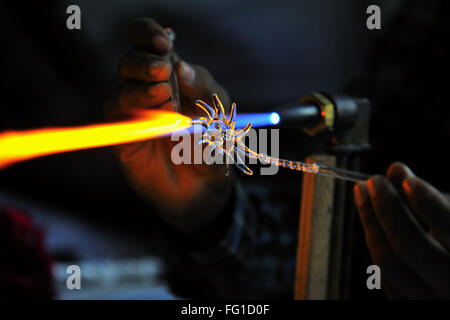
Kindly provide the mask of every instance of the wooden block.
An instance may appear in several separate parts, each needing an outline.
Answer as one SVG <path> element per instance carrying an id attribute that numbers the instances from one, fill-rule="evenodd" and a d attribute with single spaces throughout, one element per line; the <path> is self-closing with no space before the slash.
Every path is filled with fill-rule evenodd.
<path id="1" fill-rule="evenodd" d="M 297 300 L 312 299 L 328 299 L 328 292 L 329 272 L 331 248 L 331 235 L 333 220 L 333 215 L 334 193 L 335 182 L 333 178 L 309 174 L 303 174 L 303 181 L 302 196 L 300 212 L 300 220 L 298 246 L 295 289 L 295 294 L 294 298 Z M 336 166 L 336 157 L 332 155 L 317 155 L 306 159 L 306 163 L 313 163 L 319 161 L 325 165 Z"/>

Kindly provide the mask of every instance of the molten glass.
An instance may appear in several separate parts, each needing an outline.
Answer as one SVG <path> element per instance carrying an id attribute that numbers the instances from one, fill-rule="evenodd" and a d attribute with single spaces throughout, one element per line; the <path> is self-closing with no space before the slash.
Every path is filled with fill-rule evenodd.
<path id="1" fill-rule="evenodd" d="M 150 139 L 162 136 L 177 130 L 185 129 L 191 126 L 191 119 L 186 116 L 173 112 L 158 110 L 146 110 L 133 119 L 120 122 L 91 125 L 78 127 L 60 128 L 50 128 L 22 131 L 8 131 L 0 134 L 0 168 L 10 165 L 16 162 L 52 154 L 84 149 L 108 146 Z"/>

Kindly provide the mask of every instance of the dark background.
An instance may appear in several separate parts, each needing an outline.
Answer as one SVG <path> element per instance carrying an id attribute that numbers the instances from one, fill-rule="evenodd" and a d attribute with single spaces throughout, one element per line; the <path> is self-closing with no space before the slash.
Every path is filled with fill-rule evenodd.
<path id="1" fill-rule="evenodd" d="M 447 1 L 208 1 L 204 0 L 184 1 L 85 1 L 0 2 L 1 50 L 0 94 L 1 100 L 0 129 L 23 129 L 50 126 L 80 125 L 103 121 L 103 104 L 117 84 L 116 73 L 118 60 L 128 50 L 125 35 L 128 23 L 136 16 L 148 16 L 177 32 L 176 51 L 184 60 L 207 67 L 213 75 L 229 92 L 241 112 L 260 112 L 293 101 L 313 91 L 343 92 L 368 97 L 372 103 L 371 142 L 373 149 L 366 159 L 364 170 L 370 173 L 384 173 L 389 163 L 402 160 L 417 173 L 444 190 L 449 190 L 448 178 L 450 123 L 447 80 L 450 27 L 450 21 L 446 18 L 450 5 Z M 123 230 L 151 234 L 152 223 L 140 224 L 135 222 L 152 220 L 148 207 L 128 186 L 108 148 L 52 156 L 17 164 L 0 173 L 0 188 L 39 202 L 83 215 L 103 225 L 119 226 Z M 366 7 L 371 4 L 379 4 L 382 12 L 382 30 L 371 31 L 366 28 Z M 66 27 L 66 7 L 71 4 L 80 5 L 83 29 L 70 31 Z M 288 144 L 282 144 L 281 155 L 301 155 L 302 146 L 283 134 Z M 300 177 L 294 173 L 280 171 L 280 177 L 287 177 L 287 184 L 300 185 Z"/>

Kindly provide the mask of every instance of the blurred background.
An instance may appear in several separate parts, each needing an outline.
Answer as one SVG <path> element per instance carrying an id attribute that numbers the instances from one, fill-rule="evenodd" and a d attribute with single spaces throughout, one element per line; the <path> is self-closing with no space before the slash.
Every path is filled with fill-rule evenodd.
<path id="1" fill-rule="evenodd" d="M 103 103 L 117 86 L 117 62 L 128 50 L 125 34 L 130 21 L 136 16 L 146 16 L 174 29 L 177 34 L 175 50 L 186 61 L 205 66 L 228 91 L 242 112 L 261 112 L 295 100 L 313 91 L 325 91 L 367 96 L 373 104 L 371 131 L 372 150 L 363 167 L 368 173 L 384 173 L 389 163 L 399 160 L 405 162 L 417 173 L 444 190 L 450 190 L 446 166 L 449 162 L 450 112 L 446 102 L 447 82 L 444 76 L 448 69 L 450 22 L 445 15 L 450 6 L 446 1 L 337 1 L 327 0 L 305 1 L 212 1 L 200 0 L 142 1 L 138 0 L 108 1 L 71 0 L 38 2 L 6 1 L 0 3 L 0 24 L 2 28 L 0 87 L 0 130 L 88 124 L 103 121 Z M 158 258 L 163 248 L 154 227 L 157 223 L 149 207 L 129 188 L 108 147 L 52 156 L 17 164 L 0 173 L 1 203 L 25 208 L 47 235 L 46 244 L 57 264 L 56 271 L 60 298 L 74 298 L 76 294 L 64 290 L 64 266 L 74 262 L 92 264 L 92 283 L 103 280 L 94 267 L 110 263 L 110 276 L 128 279 L 97 291 L 84 291 L 85 298 L 173 298 L 164 285 L 164 268 Z M 366 29 L 366 7 L 371 4 L 380 5 L 382 15 L 382 30 Z M 67 30 L 66 7 L 76 3 L 81 9 L 81 30 Z M 289 144 L 281 147 L 281 156 L 300 156 L 303 147 L 282 135 Z M 300 176 L 280 170 L 280 177 L 287 176 L 289 183 L 300 186 Z M 128 269 L 131 276 L 119 272 Z M 152 280 L 142 284 L 143 278 Z"/>

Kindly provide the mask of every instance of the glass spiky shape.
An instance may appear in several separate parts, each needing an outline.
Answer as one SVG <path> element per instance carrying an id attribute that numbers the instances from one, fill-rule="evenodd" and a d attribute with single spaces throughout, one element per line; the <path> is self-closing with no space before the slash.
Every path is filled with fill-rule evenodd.
<path id="1" fill-rule="evenodd" d="M 213 93 L 212 98 L 214 109 L 202 100 L 196 100 L 195 105 L 200 108 L 206 113 L 206 117 L 199 117 L 192 120 L 192 123 L 202 125 L 206 130 L 198 144 L 206 144 L 212 147 L 211 153 L 214 151 L 220 154 L 225 154 L 226 158 L 226 172 L 228 175 L 230 163 L 235 163 L 240 170 L 249 175 L 252 175 L 252 170 L 246 166 L 242 158 L 246 156 L 248 152 L 256 154 L 245 146 L 241 139 L 251 130 L 251 123 L 249 123 L 242 129 L 235 130 L 236 112 L 237 107 L 235 103 L 232 104 L 229 117 L 226 116 L 225 110 L 223 105 L 217 94 Z M 236 154 L 236 162 L 234 159 L 234 154 Z"/>
<path id="2" fill-rule="evenodd" d="M 246 146 L 242 140 L 246 134 L 250 131 L 252 123 L 249 123 L 242 129 L 235 130 L 236 112 L 236 104 L 232 103 L 230 115 L 227 119 L 223 105 L 216 94 L 212 94 L 214 109 L 202 100 L 197 100 L 195 104 L 205 112 L 208 117 L 199 117 L 192 120 L 192 124 L 201 124 L 206 130 L 198 144 L 206 144 L 213 147 L 211 153 L 215 151 L 226 155 L 226 175 L 229 171 L 229 163 L 235 163 L 238 168 L 246 174 L 251 175 L 253 174 L 252 170 L 245 165 L 243 158 L 255 158 L 266 164 L 272 164 L 294 170 L 310 173 L 319 173 L 320 166 L 315 163 L 307 163 L 276 158 L 253 151 Z M 234 153 L 236 156 L 236 162 L 234 159 Z M 331 167 L 326 169 L 330 171 Z"/>
<path id="3" fill-rule="evenodd" d="M 214 109 L 201 100 L 197 100 L 195 104 L 205 112 L 208 117 L 199 117 L 192 120 L 192 124 L 198 124 L 203 126 L 206 130 L 198 144 L 205 144 L 213 146 L 211 152 L 215 151 L 226 155 L 226 174 L 229 174 L 229 163 L 235 163 L 240 170 L 249 175 L 254 173 L 244 163 L 242 157 L 246 157 L 259 159 L 261 162 L 307 173 L 318 174 L 355 182 L 368 179 L 369 176 L 358 172 L 327 166 L 316 163 L 307 163 L 299 161 L 295 161 L 276 158 L 253 151 L 244 145 L 242 139 L 251 130 L 251 123 L 248 123 L 243 129 L 235 130 L 236 112 L 236 104 L 232 103 L 230 115 L 227 119 L 223 105 L 216 93 L 212 97 Z M 236 153 L 236 162 L 233 157 Z"/>

